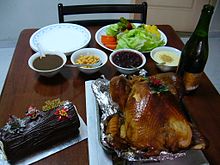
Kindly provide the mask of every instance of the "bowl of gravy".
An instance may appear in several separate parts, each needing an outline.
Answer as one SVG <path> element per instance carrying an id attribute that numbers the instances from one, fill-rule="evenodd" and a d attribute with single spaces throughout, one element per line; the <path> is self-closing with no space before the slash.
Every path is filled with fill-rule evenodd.
<path id="1" fill-rule="evenodd" d="M 67 59 L 65 54 L 63 53 L 58 52 L 46 51 L 44 56 L 41 55 L 40 52 L 38 52 L 34 54 L 29 58 L 28 63 L 29 67 L 33 70 L 38 73 L 42 76 L 49 77 L 51 77 L 58 73 L 64 65 L 66 63 Z"/>

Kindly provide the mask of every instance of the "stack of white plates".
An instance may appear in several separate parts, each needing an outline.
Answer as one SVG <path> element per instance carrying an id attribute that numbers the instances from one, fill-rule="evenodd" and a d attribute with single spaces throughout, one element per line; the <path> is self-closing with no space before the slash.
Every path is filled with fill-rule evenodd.
<path id="1" fill-rule="evenodd" d="M 33 50 L 37 52 L 39 48 L 38 47 L 39 43 L 44 50 L 51 51 L 61 52 L 67 54 L 65 55 L 69 55 L 73 52 L 77 50 L 87 46 L 91 39 L 91 35 L 89 31 L 89 30 L 82 26 L 75 24 L 65 23 L 62 23 L 58 24 L 53 24 L 42 28 L 38 30 L 31 36 L 30 41 L 30 45 Z"/>

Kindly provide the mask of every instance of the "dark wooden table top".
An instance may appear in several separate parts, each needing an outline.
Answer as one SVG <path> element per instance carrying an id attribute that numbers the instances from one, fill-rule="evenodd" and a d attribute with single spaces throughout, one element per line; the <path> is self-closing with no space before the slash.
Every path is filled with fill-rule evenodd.
<path id="1" fill-rule="evenodd" d="M 91 75 L 86 75 L 78 71 L 77 68 L 70 68 L 66 67 L 57 75 L 50 79 L 41 77 L 31 70 L 29 68 L 27 62 L 30 56 L 34 53 L 29 45 L 29 40 L 31 36 L 37 29 L 26 29 L 21 32 L 14 54 L 12 61 L 6 80 L 0 99 L 0 127 L 2 127 L 7 121 L 10 114 L 13 114 L 19 117 L 23 117 L 25 112 L 30 105 L 41 106 L 45 100 L 59 98 L 62 100 L 70 100 L 77 106 L 79 113 L 86 123 L 85 85 L 85 81 L 98 78 L 103 74 L 109 79 L 115 75 L 119 74 L 111 65 L 109 62 L 98 73 Z M 220 134 L 220 98 L 218 93 L 210 81 L 205 74 L 203 74 L 201 84 L 198 90 L 192 95 L 185 97 L 184 102 L 186 107 L 200 130 L 209 141 L 209 147 L 203 151 L 211 164 L 220 164 L 220 144 L 219 140 Z M 87 140 L 85 140 L 75 145 L 35 163 L 38 164 L 73 164 L 83 165 L 88 164 L 88 147 Z M 184 45 L 173 29 L 167 25 L 158 25 L 159 29 L 165 33 L 168 39 L 168 43 L 167 45 L 175 47 L 181 50 Z M 95 26 L 89 26 L 88 28 L 93 36 L 88 46 L 89 47 L 94 47 L 103 49 L 109 56 L 110 52 L 101 48 L 95 41 L 95 32 L 101 27 Z M 145 67 L 151 75 L 158 73 L 158 71 L 149 56 L 149 54 L 145 54 L 147 58 L 147 63 Z"/>

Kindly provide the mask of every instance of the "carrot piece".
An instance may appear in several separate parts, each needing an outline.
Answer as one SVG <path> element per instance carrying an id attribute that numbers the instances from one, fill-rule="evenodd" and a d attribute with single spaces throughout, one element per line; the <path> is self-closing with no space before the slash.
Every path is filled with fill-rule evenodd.
<path id="1" fill-rule="evenodd" d="M 106 47 L 114 50 L 115 49 L 117 45 L 117 41 L 116 37 L 112 36 L 102 35 L 101 37 L 101 41 Z"/>
<path id="2" fill-rule="evenodd" d="M 113 50 L 116 49 L 117 44 L 106 44 L 105 46 L 108 48 Z"/>
<path id="3" fill-rule="evenodd" d="M 111 41 L 107 42 L 101 42 L 105 45 L 117 45 L 117 42 Z"/>
<path id="4" fill-rule="evenodd" d="M 113 42 L 117 42 L 117 41 L 116 37 L 112 36 L 102 35 L 101 38 L 101 42 L 104 43 Z"/>

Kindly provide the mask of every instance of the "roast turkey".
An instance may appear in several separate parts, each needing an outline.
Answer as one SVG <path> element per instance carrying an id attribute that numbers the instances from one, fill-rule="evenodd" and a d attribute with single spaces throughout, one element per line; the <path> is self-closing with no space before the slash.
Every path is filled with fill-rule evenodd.
<path id="1" fill-rule="evenodd" d="M 190 146 L 192 139 L 192 132 L 190 123 L 181 112 L 181 108 L 179 104 L 179 86 L 175 74 L 169 73 L 164 74 L 160 74 L 147 78 L 143 78 L 138 76 L 134 76 L 130 79 L 128 79 L 123 76 L 117 76 L 111 79 L 110 84 L 110 95 L 113 101 L 119 105 L 120 113 L 112 116 L 109 120 L 106 130 L 107 134 L 111 137 L 111 145 L 116 148 L 131 147 L 136 149 L 146 151 L 147 156 L 157 155 L 162 151 L 176 152 L 182 149 L 186 149 Z"/>

